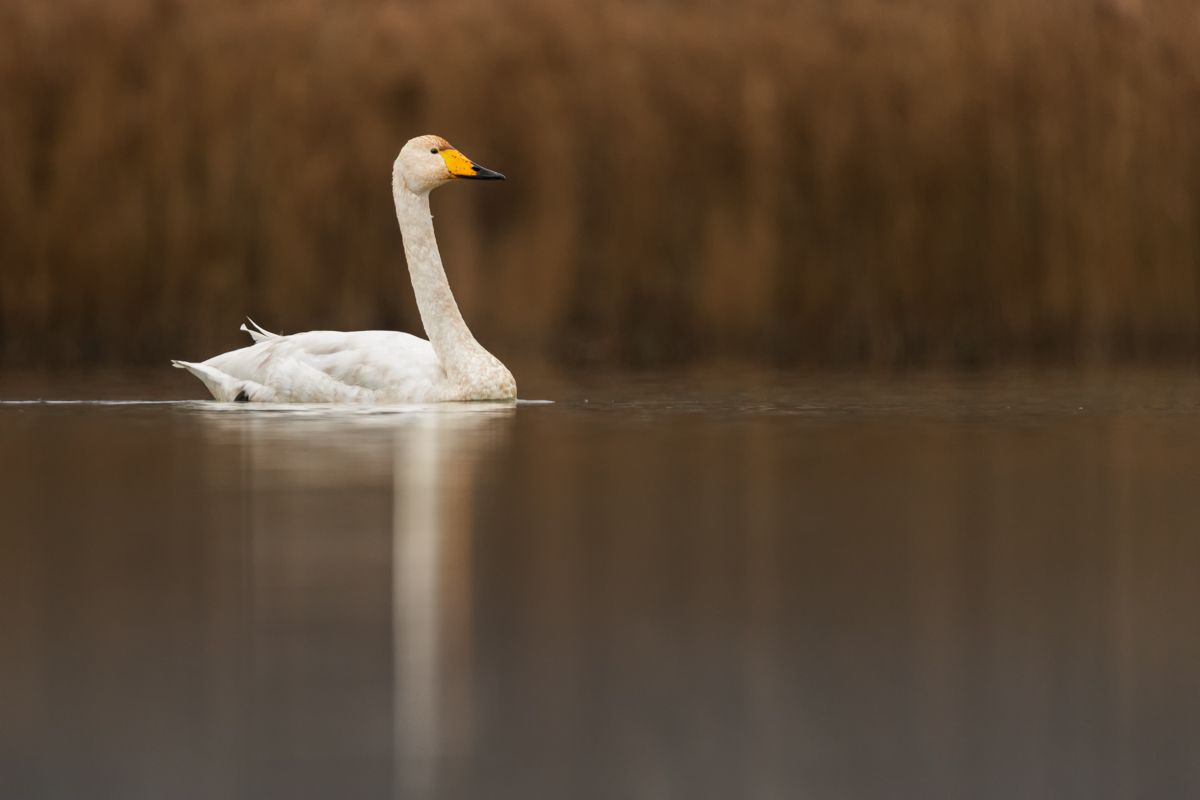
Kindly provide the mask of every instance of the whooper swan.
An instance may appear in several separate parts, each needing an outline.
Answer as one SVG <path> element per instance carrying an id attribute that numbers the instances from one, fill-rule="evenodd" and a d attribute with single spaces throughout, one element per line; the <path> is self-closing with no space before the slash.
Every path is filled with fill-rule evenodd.
<path id="1" fill-rule="evenodd" d="M 478 343 L 464 322 L 449 285 L 437 246 L 429 201 L 430 191 L 455 178 L 482 180 L 504 179 L 501 174 L 475 164 L 439 136 L 425 135 L 408 141 L 394 162 L 392 176 L 393 195 L 411 281 L 428 341 L 406 333 L 387 331 L 338 332 L 316 331 L 283 336 L 267 332 L 251 321 L 252 329 L 242 326 L 256 343 L 200 362 L 172 361 L 175 367 L 186 369 L 199 378 L 217 400 L 286 403 L 416 403 L 481 400 L 514 400 L 517 386 L 509 370 Z"/>

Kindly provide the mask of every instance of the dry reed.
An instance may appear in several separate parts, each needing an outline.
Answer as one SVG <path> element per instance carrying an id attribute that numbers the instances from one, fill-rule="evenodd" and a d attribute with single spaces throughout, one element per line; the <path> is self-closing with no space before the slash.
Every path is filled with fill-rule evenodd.
<path id="1" fill-rule="evenodd" d="M 830 363 L 975 363 L 1020 358 L 1100 361 L 1192 357 L 1200 343 L 1200 14 L 1193 2 L 971 0 L 607 3 L 592 7 L 556 0 L 499 4 L 443 0 L 436 3 L 207 0 L 0 0 L 0 364 L 154 363 L 168 356 L 196 357 L 243 343 L 236 329 L 244 313 L 276 329 L 390 327 L 419 331 L 388 194 L 390 162 L 407 136 L 436 131 L 511 178 L 507 184 L 455 186 L 434 197 L 443 249 L 461 304 L 478 335 L 500 355 L 540 353 L 560 360 L 642 364 L 721 356 Z"/>

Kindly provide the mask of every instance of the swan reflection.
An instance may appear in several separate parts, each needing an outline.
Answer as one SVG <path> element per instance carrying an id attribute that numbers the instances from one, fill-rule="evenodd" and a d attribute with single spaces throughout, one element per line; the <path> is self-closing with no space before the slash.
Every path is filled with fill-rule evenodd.
<path id="1" fill-rule="evenodd" d="M 470 661 L 473 498 L 484 463 L 507 444 L 516 409 L 510 404 L 471 404 L 362 409 L 326 406 L 247 407 L 206 403 L 189 410 L 204 420 L 207 432 L 239 452 L 249 600 L 255 713 L 263 767 L 280 755 L 261 743 L 284 738 L 292 756 L 298 745 L 324 759 L 355 756 L 350 745 L 336 740 L 337 716 L 377 715 L 374 725 L 392 732 L 373 741 L 391 742 L 391 752 L 374 752 L 376 763 L 392 763 L 392 775 L 377 775 L 373 786 L 389 781 L 397 795 L 421 796 L 435 791 L 437 759 L 468 751 L 471 737 Z M 261 788 L 279 789 L 279 776 L 255 769 Z M 290 720 L 288 732 L 261 731 L 263 721 Z"/>

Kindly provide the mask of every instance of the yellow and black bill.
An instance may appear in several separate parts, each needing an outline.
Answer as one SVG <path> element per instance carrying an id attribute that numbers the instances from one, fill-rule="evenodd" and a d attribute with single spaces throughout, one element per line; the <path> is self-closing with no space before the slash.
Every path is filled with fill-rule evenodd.
<path id="1" fill-rule="evenodd" d="M 469 159 L 456 149 L 447 148 L 439 152 L 445 162 L 450 175 L 459 178 L 481 180 L 504 180 L 505 176 L 500 173 L 479 165 Z"/>

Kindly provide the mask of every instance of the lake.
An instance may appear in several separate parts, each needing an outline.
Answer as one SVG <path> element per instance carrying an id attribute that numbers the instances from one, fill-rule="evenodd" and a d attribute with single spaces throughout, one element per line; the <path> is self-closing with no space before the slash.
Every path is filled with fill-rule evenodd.
<path id="1" fill-rule="evenodd" d="M 0 377 L 0 710 L 0 795 L 7 798 L 1115 798 L 1200 796 L 1200 631 L 1200 378 L 1188 370 L 953 374 L 784 373 L 731 368 L 661 375 L 517 373 L 532 404 L 394 408 L 269 407 L 201 402 L 202 386 L 175 370 Z"/>

